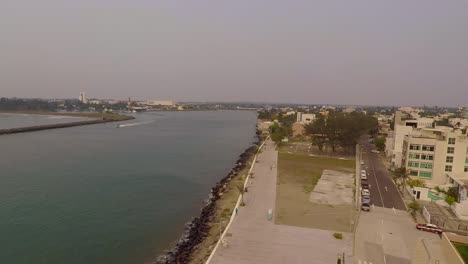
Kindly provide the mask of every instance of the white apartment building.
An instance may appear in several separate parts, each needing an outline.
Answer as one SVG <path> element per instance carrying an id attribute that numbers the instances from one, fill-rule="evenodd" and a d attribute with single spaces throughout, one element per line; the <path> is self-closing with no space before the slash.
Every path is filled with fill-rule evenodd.
<path id="1" fill-rule="evenodd" d="M 306 114 L 301 112 L 297 112 L 297 121 L 295 122 L 302 124 L 309 124 L 313 122 L 316 118 L 316 114 Z"/>
<path id="2" fill-rule="evenodd" d="M 404 136 L 402 165 L 408 169 L 412 177 L 423 179 L 428 187 L 433 187 L 450 183 L 452 184 L 458 180 L 462 183 L 462 179 L 466 179 L 468 184 L 468 138 L 466 134 L 462 134 L 462 130 L 445 127 L 439 127 L 435 129 L 425 128 L 415 130 L 411 134 Z"/>
<path id="3" fill-rule="evenodd" d="M 387 155 L 392 156 L 392 162 L 391 164 L 393 168 L 398 168 L 403 166 L 402 162 L 403 142 L 405 136 L 411 134 L 414 129 L 419 128 L 432 128 L 434 121 L 432 118 L 420 118 L 413 120 L 402 120 L 402 115 L 401 111 L 396 111 L 395 114 L 394 131 L 393 138 L 386 139 L 393 141 L 387 144 L 393 145 L 393 151 L 387 151 Z"/>

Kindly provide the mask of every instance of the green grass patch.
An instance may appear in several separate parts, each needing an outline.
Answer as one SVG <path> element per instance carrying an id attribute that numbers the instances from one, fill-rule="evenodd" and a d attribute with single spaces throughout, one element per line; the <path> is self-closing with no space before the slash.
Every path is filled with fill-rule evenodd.
<path id="1" fill-rule="evenodd" d="M 461 256 L 464 262 L 467 263 L 468 263 L 468 245 L 466 244 L 457 243 L 453 243 L 453 244 Z"/>
<path id="2" fill-rule="evenodd" d="M 306 193 L 310 193 L 318 182 L 324 169 L 338 170 L 354 172 L 355 160 L 348 160 L 318 156 L 312 156 L 297 154 L 292 154 L 280 152 L 279 154 L 279 172 L 280 176 L 279 181 L 280 184 L 285 181 L 293 181 L 302 185 L 302 190 Z"/>

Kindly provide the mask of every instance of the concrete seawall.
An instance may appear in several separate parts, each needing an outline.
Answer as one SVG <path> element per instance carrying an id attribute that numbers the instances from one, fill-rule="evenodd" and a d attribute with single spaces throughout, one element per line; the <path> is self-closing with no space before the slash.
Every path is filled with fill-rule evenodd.
<path id="1" fill-rule="evenodd" d="M 89 125 L 104 123 L 122 121 L 134 119 L 136 118 L 129 116 L 127 118 L 117 119 L 99 119 L 83 121 L 64 123 L 53 124 L 33 126 L 16 128 L 6 129 L 0 129 L 0 135 L 31 132 L 43 130 L 55 129 L 71 127 Z"/>

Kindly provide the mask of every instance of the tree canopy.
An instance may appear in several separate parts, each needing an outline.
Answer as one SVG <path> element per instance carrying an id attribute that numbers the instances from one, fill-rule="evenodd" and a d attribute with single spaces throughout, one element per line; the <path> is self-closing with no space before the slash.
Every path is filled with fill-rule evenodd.
<path id="1" fill-rule="evenodd" d="M 385 145 L 386 141 L 385 137 L 381 136 L 379 136 L 374 139 L 374 143 L 377 149 L 377 150 L 382 151 L 386 150 L 385 149 Z"/>
<path id="2" fill-rule="evenodd" d="M 330 111 L 327 116 L 322 115 L 318 115 L 317 119 L 312 123 L 305 126 L 306 134 L 313 136 L 312 143 L 321 149 L 326 145 L 330 147 L 335 153 L 337 146 L 352 152 L 359 139 L 363 134 L 375 132 L 378 124 L 378 122 L 376 118 L 361 112 L 353 112 L 348 114 L 346 113 L 335 111 Z"/>

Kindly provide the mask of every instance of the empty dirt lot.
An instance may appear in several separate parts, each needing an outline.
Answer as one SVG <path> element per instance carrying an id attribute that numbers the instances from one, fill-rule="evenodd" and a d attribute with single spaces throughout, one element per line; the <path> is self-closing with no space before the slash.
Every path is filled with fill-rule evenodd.
<path id="1" fill-rule="evenodd" d="M 327 157 L 313 156 L 280 152 L 278 155 L 278 175 L 276 205 L 276 216 L 275 220 L 277 224 L 314 228 L 337 231 L 350 232 L 353 230 L 357 212 L 353 210 L 353 205 L 346 202 L 339 202 L 329 203 L 317 200 L 312 200 L 317 202 L 311 202 L 311 193 L 319 181 L 324 170 L 329 170 L 336 174 L 336 172 L 342 172 L 342 175 L 348 175 L 350 178 L 355 169 L 355 161 L 350 159 L 343 159 Z M 339 191 L 335 195 L 341 195 Z M 330 197 L 329 193 L 324 197 Z M 329 177 L 328 181 L 334 177 Z M 344 185 L 349 185 L 346 181 Z"/>

